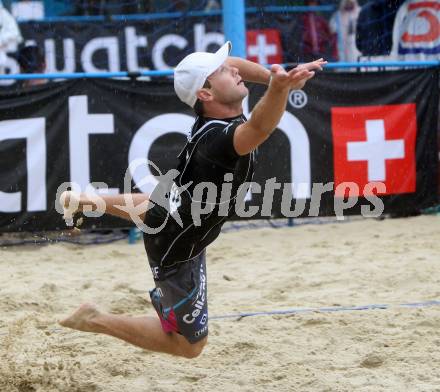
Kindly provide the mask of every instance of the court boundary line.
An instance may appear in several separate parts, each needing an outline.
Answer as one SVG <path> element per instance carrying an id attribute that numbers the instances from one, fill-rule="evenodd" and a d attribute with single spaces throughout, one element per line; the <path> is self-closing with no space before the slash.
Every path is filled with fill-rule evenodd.
<path id="1" fill-rule="evenodd" d="M 393 304 L 372 304 L 356 306 L 338 306 L 324 307 L 294 308 L 282 310 L 275 310 L 251 312 L 242 312 L 208 317 L 210 321 L 219 320 L 226 320 L 237 319 L 235 321 L 239 321 L 244 318 L 248 317 L 282 315 L 289 315 L 313 313 L 327 313 L 348 312 L 352 312 L 374 310 L 405 309 L 403 308 L 422 308 L 440 306 L 440 300 L 432 300 L 428 301 L 424 301 Z M 48 329 L 48 332 L 55 333 L 64 331 L 68 332 L 68 328 L 54 328 L 52 329 Z M 6 332 L 0 334 L 0 336 L 5 336 L 10 333 Z M 74 332 L 83 333 L 80 331 L 70 330 Z"/>
<path id="2" fill-rule="evenodd" d="M 436 306 L 440 306 L 440 300 L 431 300 L 427 301 L 393 304 L 372 304 L 356 306 L 340 306 L 324 307 L 294 308 L 282 310 L 257 311 L 253 312 L 241 312 L 237 313 L 213 316 L 209 316 L 209 320 L 215 320 L 234 319 L 232 318 L 241 319 L 247 317 L 275 315 L 291 315 L 309 313 L 324 313 L 347 312 L 354 311 L 377 310 L 384 310 L 396 308 L 422 308 Z"/>

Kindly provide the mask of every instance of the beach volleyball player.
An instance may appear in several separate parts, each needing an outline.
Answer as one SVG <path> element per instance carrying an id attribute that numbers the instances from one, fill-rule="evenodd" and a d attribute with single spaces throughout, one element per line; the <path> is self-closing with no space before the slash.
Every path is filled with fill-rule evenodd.
<path id="1" fill-rule="evenodd" d="M 157 186 L 152 195 L 138 194 L 131 195 L 135 206 L 147 202 L 155 204 L 145 213 L 139 215 L 150 228 L 162 228 L 156 232 L 144 233 L 145 247 L 156 287 L 150 292 L 151 301 L 159 316 L 131 317 L 104 313 L 91 304 L 83 304 L 70 316 L 60 322 L 63 326 L 83 331 L 110 335 L 145 349 L 191 358 L 198 356 L 206 343 L 208 334 L 207 281 L 205 258 L 205 248 L 217 238 L 226 219 L 234 213 L 236 203 L 243 202 L 243 195 L 238 194 L 239 185 L 252 180 L 256 148 L 264 142 L 275 129 L 286 107 L 289 91 L 293 89 L 301 89 L 325 63 L 322 59 L 309 63 L 300 65 L 288 72 L 278 65 L 273 65 L 270 70 L 258 64 L 238 58 L 228 57 L 232 45 L 228 42 L 215 53 L 193 53 L 184 58 L 175 68 L 174 87 L 179 98 L 194 109 L 197 116 L 187 143 L 179 157 L 180 162 L 167 205 L 155 203 Z M 197 183 L 214 183 L 219 190 L 225 182 L 231 184 L 226 213 L 220 213 L 224 200 L 216 196 L 212 202 L 194 197 Z M 248 120 L 243 116 L 242 102 L 248 93 L 244 80 L 268 85 L 267 91 L 257 104 Z M 118 207 L 124 204 L 125 195 L 99 196 L 104 200 L 106 213 L 132 220 L 129 212 Z M 93 197 L 66 191 L 61 198 L 61 203 L 67 207 L 73 201 L 77 202 L 80 209 L 94 205 Z M 200 222 L 194 222 L 191 212 L 195 202 L 200 207 L 211 205 L 209 212 L 200 215 Z"/>

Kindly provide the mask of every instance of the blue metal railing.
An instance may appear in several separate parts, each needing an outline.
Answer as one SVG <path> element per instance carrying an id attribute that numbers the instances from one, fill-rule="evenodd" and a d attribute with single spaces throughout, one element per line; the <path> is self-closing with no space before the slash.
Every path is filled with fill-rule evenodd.
<path id="1" fill-rule="evenodd" d="M 175 19 L 185 17 L 197 17 L 222 16 L 222 10 L 215 10 L 207 11 L 197 10 L 199 11 L 177 12 L 165 12 L 142 14 L 110 15 L 106 16 L 101 15 L 97 16 L 61 16 L 47 17 L 41 20 L 35 21 L 39 23 L 68 22 L 91 22 L 114 21 L 130 21 L 141 20 L 145 21 L 150 20 Z M 246 14 L 265 13 L 290 13 L 313 12 L 332 12 L 335 10 L 335 6 L 331 5 L 323 5 L 321 6 L 276 6 L 254 7 L 249 7 L 245 8 Z M 26 21 L 19 21 L 19 23 L 23 23 Z"/>
<path id="2" fill-rule="evenodd" d="M 93 78 L 120 78 L 122 77 L 135 78 L 143 76 L 155 77 L 172 76 L 173 74 L 173 70 L 151 70 L 153 71 L 131 72 L 111 72 L 89 73 L 80 72 L 76 73 L 44 73 L 22 74 L 14 74 L 0 75 L 0 80 L 5 79 L 27 80 L 34 79 L 70 79 Z"/>
<path id="3" fill-rule="evenodd" d="M 331 69 L 358 68 L 371 68 L 378 67 L 376 68 L 395 67 L 435 67 L 440 66 L 440 60 L 433 60 L 431 61 L 395 61 L 369 62 L 340 62 L 328 63 L 324 68 Z"/>
<path id="4" fill-rule="evenodd" d="M 18 80 L 41 79 L 69 79 L 92 78 L 126 78 L 149 77 L 165 77 L 173 75 L 173 70 L 150 70 L 152 71 L 130 72 L 112 72 L 90 73 L 56 73 L 14 74 L 0 75 L 0 80 L 9 80 L 13 79 Z M 436 61 L 424 61 L 417 62 L 413 61 L 409 62 L 400 61 L 380 62 L 363 62 L 359 63 L 349 62 L 339 62 L 329 63 L 323 67 L 326 69 L 364 68 L 385 68 L 390 67 L 394 68 L 417 67 L 422 67 L 426 68 L 435 67 L 440 67 L 440 60 Z M 282 64 L 283 66 L 287 67 L 292 64 Z"/>
<path id="5" fill-rule="evenodd" d="M 291 13 L 314 12 L 333 12 L 337 8 L 333 5 L 321 5 L 319 6 L 276 6 L 254 7 L 249 7 L 245 9 L 247 13 L 265 12 L 270 13 Z"/>

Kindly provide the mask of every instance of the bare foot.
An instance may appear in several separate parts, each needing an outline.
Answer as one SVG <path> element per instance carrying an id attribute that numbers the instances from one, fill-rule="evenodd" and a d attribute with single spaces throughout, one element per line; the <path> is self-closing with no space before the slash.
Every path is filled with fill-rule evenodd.
<path id="1" fill-rule="evenodd" d="M 63 320 L 60 321 L 59 324 L 64 327 L 86 332 L 99 332 L 97 326 L 93 321 L 101 314 L 95 306 L 90 304 L 83 304 L 71 315 Z"/>

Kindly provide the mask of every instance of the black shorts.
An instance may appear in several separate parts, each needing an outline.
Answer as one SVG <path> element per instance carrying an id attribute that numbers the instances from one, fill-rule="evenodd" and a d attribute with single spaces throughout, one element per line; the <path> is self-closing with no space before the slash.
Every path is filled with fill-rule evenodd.
<path id="1" fill-rule="evenodd" d="M 196 343 L 208 335 L 207 281 L 205 255 L 205 250 L 202 253 L 188 261 L 182 262 L 170 267 L 162 267 L 149 258 L 150 267 L 152 271 L 156 287 L 150 291 L 150 295 L 152 303 L 157 312 L 161 322 L 163 330 L 168 333 L 173 332 L 181 334 L 191 343 Z"/>

